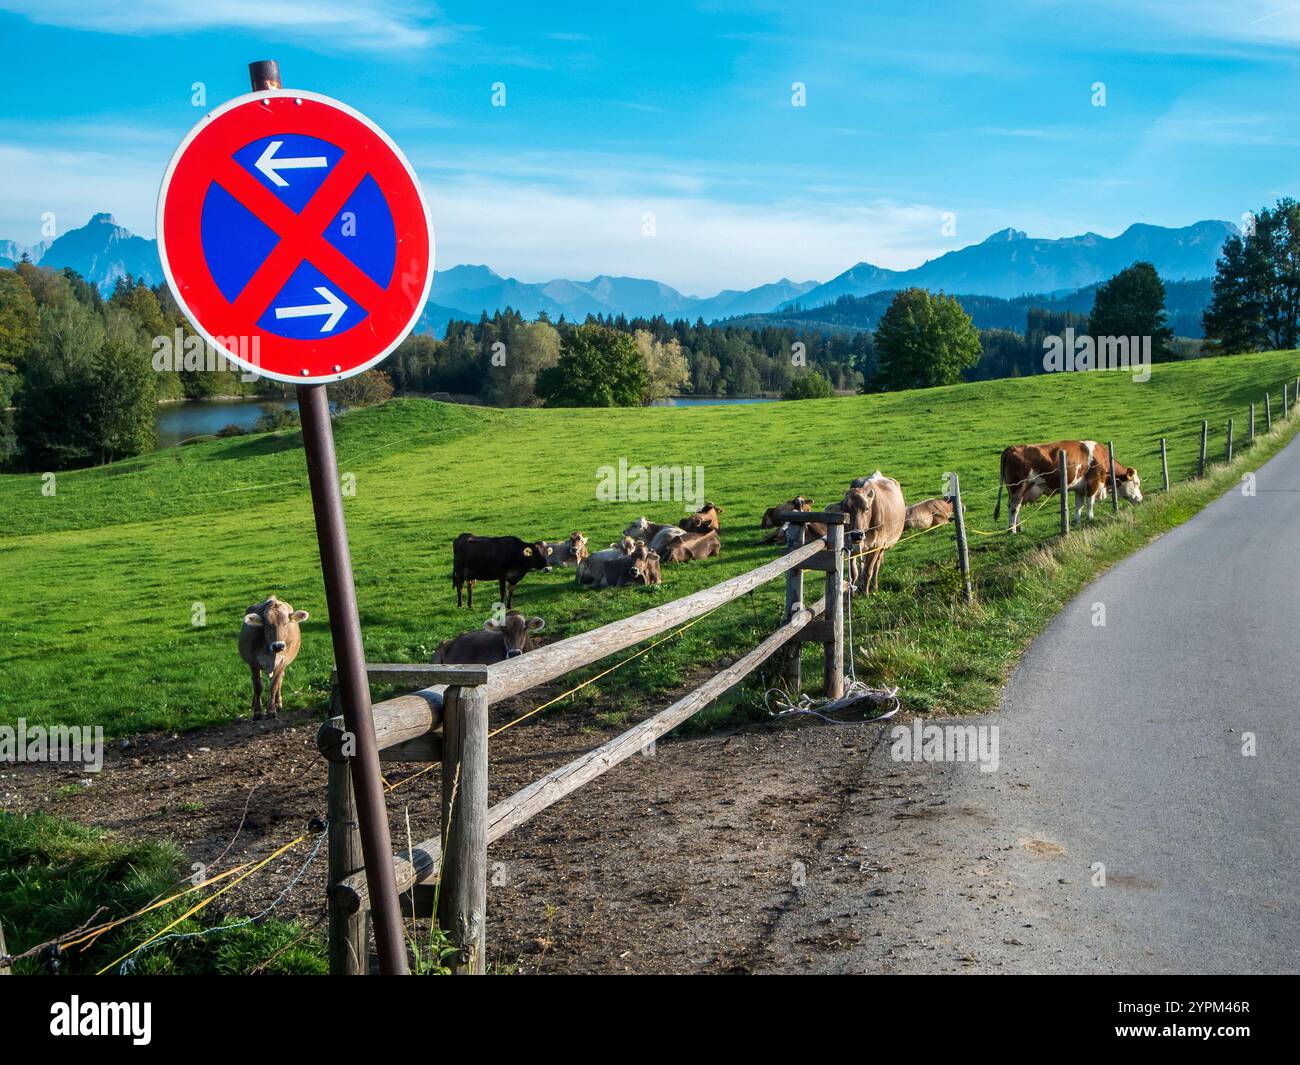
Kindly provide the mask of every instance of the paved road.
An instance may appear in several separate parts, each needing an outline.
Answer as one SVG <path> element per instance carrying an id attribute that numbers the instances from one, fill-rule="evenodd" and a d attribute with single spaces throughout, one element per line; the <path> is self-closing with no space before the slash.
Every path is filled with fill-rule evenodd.
<path id="1" fill-rule="evenodd" d="M 977 723 L 999 726 L 999 770 L 981 774 L 974 765 L 909 764 L 892 759 L 886 730 L 864 765 L 856 800 L 821 847 L 802 898 L 780 918 L 791 939 L 811 928 L 841 929 L 844 949 L 773 967 L 830 971 L 1300 972 L 1300 500 L 1299 437 L 1258 472 L 1254 497 L 1233 491 L 1088 586 L 1034 643 L 1011 679 L 1000 712 Z M 1106 886 L 1094 886 L 1094 862 L 1105 863 Z M 1105 604 L 1105 625 L 1094 625 L 1096 604 Z M 1249 733 L 1257 753 L 1242 754 Z"/>

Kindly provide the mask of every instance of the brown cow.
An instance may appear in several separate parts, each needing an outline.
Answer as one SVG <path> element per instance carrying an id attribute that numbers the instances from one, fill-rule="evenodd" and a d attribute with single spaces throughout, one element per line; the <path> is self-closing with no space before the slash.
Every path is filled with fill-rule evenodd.
<path id="1" fill-rule="evenodd" d="M 778 519 L 777 515 L 783 512 L 792 511 L 799 511 L 806 512 L 811 511 L 813 502 L 811 497 L 798 495 L 785 503 L 766 509 L 760 521 L 759 528 L 775 530 L 760 542 L 765 543 L 775 543 L 784 542 L 785 524 Z"/>
<path id="2" fill-rule="evenodd" d="M 686 530 L 677 525 L 655 523 L 650 521 L 643 515 L 631 523 L 624 531 L 624 536 L 645 541 L 650 550 L 660 551 L 665 543 L 672 538 L 685 534 Z"/>
<path id="3" fill-rule="evenodd" d="M 547 560 L 551 566 L 572 565 L 576 567 L 590 553 L 587 546 L 588 540 L 581 532 L 575 531 L 566 540 L 556 542 L 542 541 L 546 551 Z"/>
<path id="4" fill-rule="evenodd" d="M 705 502 L 698 510 L 684 519 L 680 527 L 690 533 L 719 532 L 720 527 L 719 517 L 721 513 L 721 509 L 711 502 Z"/>
<path id="5" fill-rule="evenodd" d="M 274 717 L 282 707 L 282 684 L 285 671 L 297 656 L 301 645 L 300 623 L 310 617 L 306 610 L 296 610 L 273 595 L 262 602 L 249 607 L 245 614 L 238 641 L 240 655 L 251 669 L 253 689 L 252 715 L 255 720 L 262 715 L 263 672 L 270 678 L 268 712 Z"/>
<path id="6" fill-rule="evenodd" d="M 953 518 L 953 503 L 951 497 L 928 499 L 907 507 L 904 529 L 922 531 L 948 524 Z M 963 501 L 962 508 L 964 513 L 967 507 Z"/>
<path id="7" fill-rule="evenodd" d="M 638 541 L 633 551 L 606 564 L 598 587 L 619 587 L 633 585 L 657 585 L 662 583 L 660 567 L 660 556 L 655 552 L 648 550 L 643 541 Z"/>
<path id="8" fill-rule="evenodd" d="M 505 614 L 504 620 L 499 622 L 492 618 L 488 619 L 481 630 L 474 630 L 440 643 L 431 660 L 434 664 L 474 664 L 491 665 L 533 650 L 536 646 L 530 635 L 542 631 L 545 624 L 541 617 L 526 618 L 521 612 L 511 610 Z"/>
<path id="9" fill-rule="evenodd" d="M 848 530 L 864 534 L 859 541 L 851 541 L 851 555 L 860 556 L 851 562 L 851 571 L 858 594 L 877 591 L 884 552 L 896 544 L 902 535 L 906 512 L 906 505 L 898 482 L 877 471 L 870 477 L 856 479 L 839 505 L 849 515 Z"/>
<path id="10" fill-rule="evenodd" d="M 720 556 L 720 537 L 717 531 L 696 533 L 687 533 L 669 539 L 659 551 L 660 558 L 665 562 L 679 562 Z"/>
<path id="11" fill-rule="evenodd" d="M 1002 487 L 1007 489 L 1009 513 L 1009 532 L 1018 533 L 1021 506 L 1060 492 L 1059 452 L 1064 451 L 1066 456 L 1066 490 L 1075 492 L 1076 499 L 1075 522 L 1081 522 L 1085 499 L 1089 519 L 1093 519 L 1095 500 L 1106 497 L 1111 469 L 1111 456 L 1107 447 L 1091 440 L 1069 440 L 1042 444 L 1014 445 L 1006 448 L 1001 455 L 999 495 L 994 514 L 995 521 L 1000 517 Z M 1140 478 L 1136 470 L 1115 462 L 1115 474 L 1119 495 L 1135 504 L 1143 502 Z"/>

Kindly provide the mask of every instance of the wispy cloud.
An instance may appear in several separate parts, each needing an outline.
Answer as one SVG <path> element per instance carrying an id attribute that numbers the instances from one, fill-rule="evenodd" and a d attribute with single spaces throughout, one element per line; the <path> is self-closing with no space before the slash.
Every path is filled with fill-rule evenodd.
<path id="1" fill-rule="evenodd" d="M 394 3 L 381 0 L 204 0 L 200 3 L 171 0 L 101 0 L 92 4 L 81 0 L 0 0 L 0 10 L 22 15 L 37 23 L 73 29 L 134 36 L 153 36 L 200 31 L 241 29 L 266 34 L 289 34 L 316 42 L 330 51 L 356 48 L 381 51 L 425 48 L 442 43 L 454 36 L 454 30 L 440 21 L 438 10 L 432 4 Z"/>

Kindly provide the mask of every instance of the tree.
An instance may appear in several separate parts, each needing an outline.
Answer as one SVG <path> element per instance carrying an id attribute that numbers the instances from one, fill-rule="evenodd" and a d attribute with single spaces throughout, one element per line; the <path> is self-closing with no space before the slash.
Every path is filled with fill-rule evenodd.
<path id="1" fill-rule="evenodd" d="M 640 405 L 647 383 L 645 366 L 631 336 L 608 326 L 586 324 L 573 329 L 563 337 L 560 356 L 556 365 L 542 371 L 537 378 L 537 391 L 547 407 L 567 406 L 599 407 Z"/>
<path id="2" fill-rule="evenodd" d="M 372 369 L 329 386 L 328 392 L 330 397 L 339 407 L 343 409 L 375 405 L 385 402 L 393 396 L 394 390 L 392 382 L 388 374 L 382 370 Z"/>
<path id="3" fill-rule="evenodd" d="M 39 324 L 37 304 L 29 288 L 17 272 L 0 269 L 0 367 L 7 365 L 12 371 L 20 364 L 37 335 Z"/>
<path id="4" fill-rule="evenodd" d="M 1165 288 L 1153 264 L 1149 262 L 1137 262 L 1118 273 L 1098 288 L 1089 318 L 1089 333 L 1095 339 L 1099 337 L 1151 337 L 1151 357 L 1157 361 L 1164 357 L 1173 335 L 1166 323 L 1165 302 Z"/>
<path id="5" fill-rule="evenodd" d="M 657 340 L 649 330 L 639 328 L 633 335 L 634 343 L 644 362 L 647 378 L 647 383 L 642 395 L 642 405 L 648 405 L 656 401 L 665 399 L 682 389 L 690 380 L 689 366 L 680 343 L 675 337 L 664 341 Z"/>
<path id="6" fill-rule="evenodd" d="M 536 389 L 538 375 L 544 370 L 555 366 L 559 360 L 561 343 L 559 334 L 553 326 L 540 318 L 532 323 L 514 322 L 506 341 L 505 366 L 492 366 L 490 345 L 485 356 L 491 368 L 487 393 L 487 400 L 494 405 L 513 407 L 536 406 L 539 402 Z"/>
<path id="7" fill-rule="evenodd" d="M 897 293 L 877 327 L 874 344 L 878 362 L 873 385 L 889 390 L 928 387 L 961 382 L 963 370 L 976 364 L 981 354 L 979 334 L 972 321 L 955 298 L 941 295 L 933 296 L 923 288 L 911 288 Z"/>
<path id="8" fill-rule="evenodd" d="M 782 398 L 786 400 L 818 399 L 834 397 L 834 388 L 830 381 L 820 373 L 814 370 L 805 370 L 792 378 L 783 393 Z"/>
<path id="9" fill-rule="evenodd" d="M 1289 198 L 1280 199 L 1273 209 L 1262 208 L 1245 234 L 1228 238 L 1216 266 L 1211 302 L 1202 318 L 1205 334 L 1222 354 L 1232 354 L 1268 348 L 1287 349 L 1296 347 L 1300 329 L 1300 204 Z"/>
<path id="10" fill-rule="evenodd" d="M 95 456 L 101 463 L 150 451 L 156 446 L 155 418 L 157 377 L 145 352 L 140 346 L 109 336 L 92 362 L 93 397 L 90 405 L 91 415 L 90 434 Z"/>

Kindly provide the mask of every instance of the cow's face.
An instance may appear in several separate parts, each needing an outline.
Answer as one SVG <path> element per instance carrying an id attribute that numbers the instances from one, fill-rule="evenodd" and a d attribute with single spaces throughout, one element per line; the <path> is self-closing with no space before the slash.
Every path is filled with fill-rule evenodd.
<path id="1" fill-rule="evenodd" d="M 1118 469 L 1116 473 L 1117 488 L 1120 496 L 1132 503 L 1139 504 L 1143 502 L 1143 496 L 1141 490 L 1140 478 L 1135 468 L 1128 468 L 1122 475 Z"/>
<path id="2" fill-rule="evenodd" d="M 579 532 L 573 532 L 570 537 L 570 551 L 575 562 L 581 561 L 589 556 L 588 541 L 586 537 Z"/>
<path id="3" fill-rule="evenodd" d="M 870 488 L 854 488 L 847 493 L 840 504 L 841 509 L 851 517 L 849 523 L 851 528 L 860 530 L 868 527 L 875 491 Z"/>
<path id="4" fill-rule="evenodd" d="M 553 553 L 554 549 L 542 541 L 538 541 L 529 546 L 525 546 L 523 550 L 525 569 L 540 569 L 544 572 L 548 572 L 552 569 Z"/>
<path id="5" fill-rule="evenodd" d="M 624 531 L 624 536 L 636 539 L 649 539 L 652 534 L 649 521 L 645 516 L 641 516 L 631 523 Z"/>
<path id="6" fill-rule="evenodd" d="M 534 647 L 529 635 L 542 631 L 545 621 L 539 617 L 526 618 L 521 612 L 511 610 L 506 614 L 502 622 L 490 617 L 484 624 L 484 630 L 491 632 L 500 632 L 505 642 L 507 659 L 519 656 Z"/>
<path id="7" fill-rule="evenodd" d="M 295 610 L 288 604 L 272 596 L 261 612 L 248 612 L 244 618 L 245 624 L 260 631 L 260 648 L 263 653 L 276 659 L 277 663 L 289 644 L 298 640 L 298 625 L 310 617 L 306 610 Z"/>

